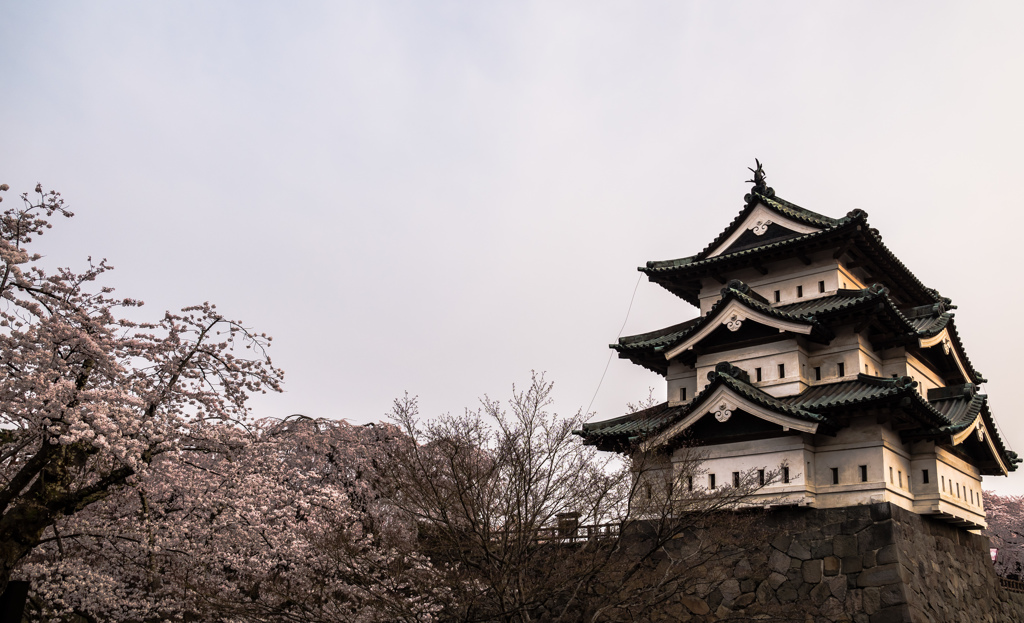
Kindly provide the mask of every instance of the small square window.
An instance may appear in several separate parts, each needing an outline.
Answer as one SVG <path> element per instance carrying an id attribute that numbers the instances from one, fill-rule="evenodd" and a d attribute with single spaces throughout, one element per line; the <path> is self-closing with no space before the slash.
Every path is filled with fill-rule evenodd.
<path id="1" fill-rule="evenodd" d="M 732 474 L 733 486 L 735 488 L 739 488 L 740 484 L 740 472 L 733 472 Z"/>
<path id="2" fill-rule="evenodd" d="M 781 379 L 785 378 L 785 364 L 778 364 L 778 373 L 779 379 Z"/>
<path id="3" fill-rule="evenodd" d="M 755 373 L 756 381 L 758 382 L 762 381 L 762 370 L 759 366 L 758 368 L 755 368 Z"/>
<path id="4" fill-rule="evenodd" d="M 861 482 L 867 482 L 868 478 L 868 474 L 867 465 L 860 465 L 859 468 L 860 474 L 860 478 Z"/>
<path id="5" fill-rule="evenodd" d="M 820 293 L 824 293 L 825 291 L 825 282 L 823 281 L 819 281 L 818 284 L 818 292 Z"/>
<path id="6" fill-rule="evenodd" d="M 790 481 L 789 467 L 783 467 L 782 472 L 783 483 L 789 483 Z"/>
<path id="7" fill-rule="evenodd" d="M 758 479 L 759 485 L 764 486 L 765 484 L 765 470 L 763 469 L 759 469 L 758 472 Z"/>
<path id="8" fill-rule="evenodd" d="M 839 469 L 834 467 L 832 469 L 831 467 L 832 484 L 839 484 Z"/>
<path id="9" fill-rule="evenodd" d="M 838 376 L 841 377 L 845 376 L 845 365 L 843 362 L 839 362 L 837 366 L 837 368 Z"/>
<path id="10" fill-rule="evenodd" d="M 819 367 L 814 367 L 814 372 L 816 382 L 821 380 L 821 368 Z"/>
<path id="11" fill-rule="evenodd" d="M 802 285 L 798 285 L 797 288 L 797 296 L 798 298 L 803 297 L 803 290 Z"/>
<path id="12" fill-rule="evenodd" d="M 775 290 L 774 293 L 774 302 L 778 303 L 779 302 L 781 301 L 781 294 L 780 290 Z"/>
<path id="13" fill-rule="evenodd" d="M 715 489 L 716 487 L 716 478 L 715 474 L 709 474 L 709 488 L 711 489 Z"/>

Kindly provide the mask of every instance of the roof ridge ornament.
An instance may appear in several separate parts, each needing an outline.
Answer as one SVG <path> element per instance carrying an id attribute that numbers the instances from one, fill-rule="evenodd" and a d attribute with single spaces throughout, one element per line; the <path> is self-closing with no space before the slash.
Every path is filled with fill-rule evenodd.
<path id="1" fill-rule="evenodd" d="M 750 207 L 757 203 L 756 195 L 769 198 L 776 196 L 773 188 L 767 186 L 766 181 L 766 176 L 762 164 L 755 157 L 756 168 L 748 168 L 753 174 L 753 179 L 745 181 L 753 184 L 750 192 L 743 197 L 747 207 Z M 755 235 L 760 235 L 763 231 L 759 233 L 755 231 Z"/>

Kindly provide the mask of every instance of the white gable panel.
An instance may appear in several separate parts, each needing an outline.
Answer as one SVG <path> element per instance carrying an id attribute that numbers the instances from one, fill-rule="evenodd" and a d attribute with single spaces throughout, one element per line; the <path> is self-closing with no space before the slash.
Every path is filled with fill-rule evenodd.
<path id="1" fill-rule="evenodd" d="M 821 229 L 798 222 L 782 216 L 759 203 L 738 228 L 720 245 L 706 257 L 714 257 L 723 253 L 741 236 L 750 229 L 757 235 L 763 234 L 769 224 L 775 224 L 802 234 L 807 234 L 821 231 Z"/>

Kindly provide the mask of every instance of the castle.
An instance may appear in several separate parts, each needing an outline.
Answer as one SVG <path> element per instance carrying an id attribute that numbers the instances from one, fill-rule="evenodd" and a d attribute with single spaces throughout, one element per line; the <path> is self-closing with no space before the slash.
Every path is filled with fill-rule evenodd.
<path id="1" fill-rule="evenodd" d="M 701 310 L 698 318 L 649 333 L 624 337 L 611 346 L 621 357 L 666 377 L 668 401 L 618 418 L 586 424 L 578 433 L 601 450 L 653 453 L 679 461 L 685 449 L 698 444 L 706 454 L 701 481 L 688 486 L 712 488 L 734 485 L 742 475 L 777 473 L 757 495 L 776 503 L 824 509 L 885 502 L 971 530 L 986 526 L 981 491 L 982 475 L 1007 475 L 1022 460 L 1001 441 L 985 396 L 977 387 L 986 380 L 972 364 L 956 330 L 951 301 L 920 282 L 886 246 L 861 209 L 835 219 L 805 209 L 774 195 L 758 162 L 743 211 L 702 252 L 687 258 L 649 262 L 639 269 L 651 280 Z"/>

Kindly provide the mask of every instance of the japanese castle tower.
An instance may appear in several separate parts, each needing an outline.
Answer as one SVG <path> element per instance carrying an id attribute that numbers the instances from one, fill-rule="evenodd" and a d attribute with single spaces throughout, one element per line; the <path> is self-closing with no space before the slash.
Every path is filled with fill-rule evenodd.
<path id="1" fill-rule="evenodd" d="M 886 246 L 861 209 L 835 219 L 804 209 L 776 196 L 759 163 L 743 211 L 702 252 L 687 258 L 649 262 L 639 269 L 651 280 L 700 309 L 699 318 L 652 332 L 621 338 L 611 346 L 621 357 L 666 377 L 668 402 L 611 420 L 589 423 L 578 434 L 601 450 L 658 453 L 669 460 L 681 458 L 684 447 L 699 445 L 707 455 L 703 487 L 729 486 L 740 473 L 785 466 L 779 479 L 760 491 L 765 499 L 819 508 L 886 502 L 969 529 L 986 526 L 980 483 L 983 475 L 1007 475 L 1021 461 L 1000 439 L 985 396 L 977 388 L 985 380 L 972 364 L 957 333 L 950 300 L 920 282 Z"/>

